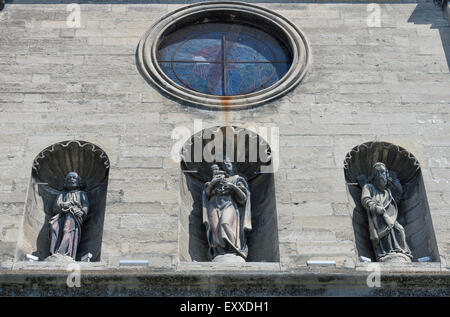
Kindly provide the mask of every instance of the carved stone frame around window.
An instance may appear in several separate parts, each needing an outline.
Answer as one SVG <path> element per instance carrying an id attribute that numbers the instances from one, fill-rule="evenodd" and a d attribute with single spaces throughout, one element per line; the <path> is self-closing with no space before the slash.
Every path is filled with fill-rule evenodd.
<path id="1" fill-rule="evenodd" d="M 276 99 L 294 88 L 304 77 L 311 61 L 309 44 L 304 35 L 293 23 L 280 15 L 264 8 L 248 4 L 235 2 L 210 2 L 190 5 L 171 12 L 157 21 L 144 35 L 139 44 L 137 55 L 138 65 L 144 77 L 163 92 L 184 102 L 210 108 L 229 109 L 245 108 L 255 106 Z M 292 56 L 292 65 L 286 74 L 278 81 L 268 88 L 250 94 L 231 96 L 222 96 L 205 94 L 188 89 L 177 84 L 164 73 L 158 64 L 156 55 L 159 44 L 164 35 L 184 26 L 206 20 L 208 21 L 242 23 L 249 24 L 249 21 L 259 28 L 275 34 L 290 48 Z"/>

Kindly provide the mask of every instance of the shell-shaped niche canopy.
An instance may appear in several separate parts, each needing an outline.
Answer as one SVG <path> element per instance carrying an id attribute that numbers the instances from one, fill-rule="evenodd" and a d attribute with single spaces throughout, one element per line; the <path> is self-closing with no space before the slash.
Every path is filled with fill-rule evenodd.
<path id="1" fill-rule="evenodd" d="M 108 177 L 109 167 L 109 159 L 102 149 L 91 143 L 83 141 L 67 141 L 54 144 L 43 150 L 35 159 L 33 163 L 33 175 L 38 182 L 47 183 L 50 187 L 62 191 L 66 174 L 71 171 L 76 171 L 83 181 L 83 187 L 91 188 L 106 181 Z"/>
<path id="2" fill-rule="evenodd" d="M 272 167 L 271 150 L 266 140 L 253 131 L 246 129 L 233 126 L 226 126 L 224 127 L 214 127 L 203 130 L 195 134 L 186 142 L 182 148 L 182 169 L 185 171 L 192 171 L 191 176 L 202 182 L 210 181 L 212 176 L 211 167 L 211 163 L 222 159 L 223 155 L 227 155 L 235 165 L 236 170 L 239 175 L 244 176 L 248 182 L 252 182 L 260 175 Z M 205 153 L 211 153 L 210 160 Z"/>
<path id="3" fill-rule="evenodd" d="M 367 180 L 371 174 L 373 165 L 378 162 L 384 163 L 387 169 L 395 172 L 403 188 L 403 194 L 398 205 L 398 221 L 404 228 L 406 232 L 406 240 L 413 256 L 413 261 L 423 257 L 429 257 L 434 261 L 440 261 L 438 250 L 420 165 L 415 156 L 402 147 L 387 142 L 375 141 L 355 146 L 346 156 L 344 162 L 344 174 L 347 185 L 347 189 L 353 205 L 352 218 L 356 246 L 359 255 L 375 261 L 375 257 L 370 239 L 368 217 L 367 212 L 361 203 L 362 179 Z"/>
<path id="4" fill-rule="evenodd" d="M 205 129 L 191 136 L 184 144 L 181 151 L 181 190 L 182 202 L 180 220 L 180 261 L 207 261 L 207 246 L 206 233 L 202 218 L 202 196 L 203 184 L 211 180 L 212 176 L 211 166 L 213 162 L 220 162 L 225 154 L 235 166 L 235 172 L 246 179 L 250 189 L 252 229 L 247 237 L 248 253 L 247 262 L 254 262 L 266 261 L 271 262 L 279 261 L 279 253 L 277 219 L 275 192 L 273 154 L 269 145 L 263 137 L 248 129 L 231 126 L 215 127 Z"/>
<path id="5" fill-rule="evenodd" d="M 416 158 L 402 147 L 386 142 L 367 142 L 353 148 L 346 156 L 344 163 L 344 170 L 347 183 L 357 183 L 357 177 L 362 174 L 369 176 L 372 170 L 372 166 L 377 162 L 383 162 L 389 170 L 396 171 L 401 183 L 404 184 L 414 182 L 420 173 L 420 165 Z"/>
<path id="6" fill-rule="evenodd" d="M 99 262 L 100 258 L 108 179 L 110 163 L 107 155 L 102 149 L 92 143 L 76 140 L 70 140 L 51 145 L 39 153 L 33 161 L 31 180 L 26 205 L 23 224 L 23 233 L 19 240 L 16 255 L 16 261 L 22 261 L 24 254 L 32 253 L 42 260 L 49 256 L 49 222 L 53 214 L 53 206 L 58 195 L 63 189 L 66 175 L 70 172 L 76 172 L 81 178 L 81 188 L 86 192 L 89 203 L 89 209 L 81 228 L 81 238 L 77 250 L 76 261 L 89 253 L 93 254 L 90 260 Z"/>

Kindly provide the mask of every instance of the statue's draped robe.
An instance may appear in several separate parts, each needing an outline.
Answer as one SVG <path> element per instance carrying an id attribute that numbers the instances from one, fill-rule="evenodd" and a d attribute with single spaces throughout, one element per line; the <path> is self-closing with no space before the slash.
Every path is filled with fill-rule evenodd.
<path id="1" fill-rule="evenodd" d="M 403 253 L 411 258 L 411 253 L 407 245 L 406 240 L 405 229 L 397 222 L 398 210 L 398 203 L 402 193 L 398 192 L 394 189 L 387 189 L 382 192 L 377 189 L 373 184 L 368 183 L 363 186 L 361 201 L 368 214 L 369 231 L 371 240 L 377 260 L 391 253 Z M 385 211 L 383 215 L 378 214 L 373 210 L 374 204 L 384 207 Z"/>
<path id="2" fill-rule="evenodd" d="M 246 199 L 240 201 L 232 192 L 226 193 L 222 192 L 219 188 L 213 188 L 209 198 L 206 194 L 206 189 L 209 183 L 206 183 L 203 188 L 202 198 L 203 202 L 203 221 L 206 227 L 207 238 L 209 246 L 208 254 L 211 259 L 221 254 L 232 253 L 236 254 L 246 259 L 248 252 L 246 241 L 246 232 L 251 230 L 251 217 L 250 192 L 247 183 L 244 178 L 238 175 L 224 178 L 226 181 L 235 185 L 245 194 Z"/>
<path id="3" fill-rule="evenodd" d="M 57 253 L 69 256 L 75 259 L 77 253 L 77 249 L 81 236 L 81 226 L 89 208 L 89 204 L 86 192 L 79 190 L 72 191 L 64 192 L 59 194 L 55 202 L 53 210 L 54 217 L 50 221 L 50 253 L 53 254 Z M 70 201 L 70 206 L 65 213 L 63 210 L 63 203 L 65 203 Z M 76 214 L 80 211 L 84 213 L 81 215 Z"/>

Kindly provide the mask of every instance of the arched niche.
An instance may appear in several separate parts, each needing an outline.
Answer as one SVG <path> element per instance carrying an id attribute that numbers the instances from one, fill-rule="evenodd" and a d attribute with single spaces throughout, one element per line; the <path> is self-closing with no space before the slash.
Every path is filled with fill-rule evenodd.
<path id="1" fill-rule="evenodd" d="M 377 141 L 364 143 L 353 148 L 346 156 L 344 163 L 344 172 L 348 193 L 351 198 L 352 209 L 352 218 L 356 247 L 359 255 L 376 261 L 369 235 L 367 212 L 361 204 L 361 193 L 362 187 L 357 178 L 362 174 L 367 177 L 371 174 L 372 166 L 377 162 L 383 162 L 387 169 L 396 173 L 403 188 L 403 194 L 398 207 L 398 221 L 404 228 L 406 232 L 406 240 L 413 256 L 413 261 L 425 257 L 430 257 L 433 262 L 439 262 L 440 260 L 423 178 L 420 165 L 414 155 L 401 147 L 390 143 Z"/>
<path id="2" fill-rule="evenodd" d="M 278 229 L 272 154 L 269 146 L 265 140 L 257 134 L 247 129 L 228 126 L 226 127 L 216 127 L 205 129 L 191 136 L 181 149 L 181 200 L 179 246 L 180 261 L 188 262 L 193 261 L 209 261 L 207 255 L 208 246 L 206 238 L 206 231 L 202 219 L 202 188 L 205 182 L 210 181 L 212 176 L 211 169 L 211 161 L 205 161 L 205 157 L 200 154 L 200 159 L 196 158 L 195 149 L 200 149 L 200 153 L 214 142 L 222 145 L 223 153 L 230 157 L 236 165 L 237 173 L 246 178 L 251 194 L 251 213 L 252 229 L 247 236 L 248 253 L 247 262 L 279 262 Z M 255 152 L 259 153 L 255 161 Z"/>
<path id="3" fill-rule="evenodd" d="M 87 193 L 90 207 L 81 229 L 81 239 L 77 250 L 76 261 L 88 253 L 92 254 L 91 261 L 100 261 L 103 228 L 110 161 L 104 151 L 94 144 L 83 141 L 72 140 L 54 144 L 48 147 L 38 154 L 33 162 L 30 184 L 28 192 L 22 227 L 16 251 L 16 261 L 22 261 L 25 254 L 32 254 L 39 257 L 39 260 L 43 260 L 50 255 L 49 250 L 49 221 L 52 216 L 52 210 L 56 197 L 63 189 L 65 177 L 68 173 L 74 171 L 81 177 L 83 190 Z"/>

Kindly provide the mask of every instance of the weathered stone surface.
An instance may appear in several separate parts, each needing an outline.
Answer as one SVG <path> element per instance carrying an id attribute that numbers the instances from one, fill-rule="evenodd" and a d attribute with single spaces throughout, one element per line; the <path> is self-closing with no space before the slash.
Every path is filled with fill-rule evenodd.
<path id="1" fill-rule="evenodd" d="M 227 267 L 225 271 L 213 272 L 210 267 L 206 270 L 198 268 L 193 270 L 186 268 L 179 272 L 158 271 L 139 268 L 110 269 L 106 271 L 98 270 L 94 267 L 82 266 L 80 283 L 81 287 L 67 287 L 68 271 L 63 268 L 54 271 L 25 269 L 0 274 L 0 296 L 52 296 L 56 295 L 63 296 L 165 296 L 266 296 L 270 294 L 274 296 L 433 296 L 448 296 L 450 278 L 448 273 L 434 273 L 419 271 L 415 273 L 383 272 L 380 287 L 368 287 L 367 278 L 372 271 L 362 272 L 345 269 L 336 269 L 332 271 L 308 271 L 304 268 L 291 270 L 286 272 L 278 272 L 266 266 L 262 272 L 257 269 L 243 270 L 240 262 L 238 270 Z M 222 267 L 224 263 L 216 263 Z"/>
<path id="2" fill-rule="evenodd" d="M 304 270 L 306 260 L 316 257 L 357 264 L 354 236 L 342 168 L 345 155 L 352 147 L 367 141 L 382 140 L 403 146 L 417 157 L 421 165 L 442 265 L 441 269 L 427 268 L 432 276 L 393 277 L 387 290 L 360 289 L 363 294 L 394 294 L 394 285 L 399 285 L 398 295 L 418 281 L 411 294 L 427 294 L 426 283 L 431 281 L 446 291 L 449 283 L 436 271 L 448 269 L 450 261 L 450 204 L 449 169 L 450 165 L 449 84 L 449 27 L 441 12 L 429 1 L 378 1 L 381 11 L 381 27 L 368 27 L 367 3 L 277 3 L 261 0 L 261 5 L 289 18 L 306 33 L 312 48 L 313 62 L 309 73 L 298 87 L 282 98 L 254 109 L 231 112 L 209 111 L 176 103 L 145 82 L 137 70 L 135 56 L 138 40 L 153 22 L 166 13 L 192 1 L 173 1 L 157 4 L 81 4 L 81 28 L 70 29 L 66 24 L 68 3 L 28 5 L 25 1 L 13 1 L 0 14 L 0 29 L 5 30 L 0 38 L 0 130 L 0 267 L 11 269 L 20 229 L 33 158 L 45 147 L 65 139 L 81 139 L 99 145 L 111 159 L 110 185 L 105 215 L 102 252 L 102 261 L 107 266 L 117 266 L 120 259 L 148 259 L 150 268 L 190 269 L 181 265 L 178 251 L 188 241 L 180 241 L 180 167 L 169 158 L 174 142 L 170 136 L 174 128 L 184 126 L 193 132 L 194 120 L 203 119 L 203 129 L 215 125 L 250 125 L 279 127 L 280 136 L 280 168 L 274 177 L 277 203 L 281 272 L 300 265 Z M 149 274 L 143 283 L 146 294 L 184 294 L 182 283 L 204 282 L 205 277 L 176 277 L 173 292 L 163 285 L 157 290 L 150 287 L 156 278 Z M 286 285 L 304 280 L 294 277 L 283 282 L 284 276 L 266 280 L 283 283 L 271 288 L 261 280 L 252 287 L 252 294 L 261 294 L 256 287 L 282 294 Z M 313 282 L 330 287 L 331 291 L 308 290 L 307 286 L 287 288 L 291 294 L 341 294 L 339 288 L 311 277 Z M 198 286 L 198 294 L 230 294 L 228 286 L 216 291 Z M 9 283 L 26 283 L 10 271 L 3 279 Z M 1 289 L 2 294 L 16 294 L 12 287 Z M 94 277 L 105 286 L 109 278 Z M 97 292 L 95 281 L 88 294 Z M 355 278 L 345 277 L 344 282 L 354 283 Z M 220 280 L 213 278 L 207 281 L 212 285 Z"/>
<path id="3" fill-rule="evenodd" d="M 61 254 L 53 254 L 45 259 L 44 261 L 49 262 L 69 263 L 71 263 L 75 262 L 73 258 L 72 257 Z"/>

